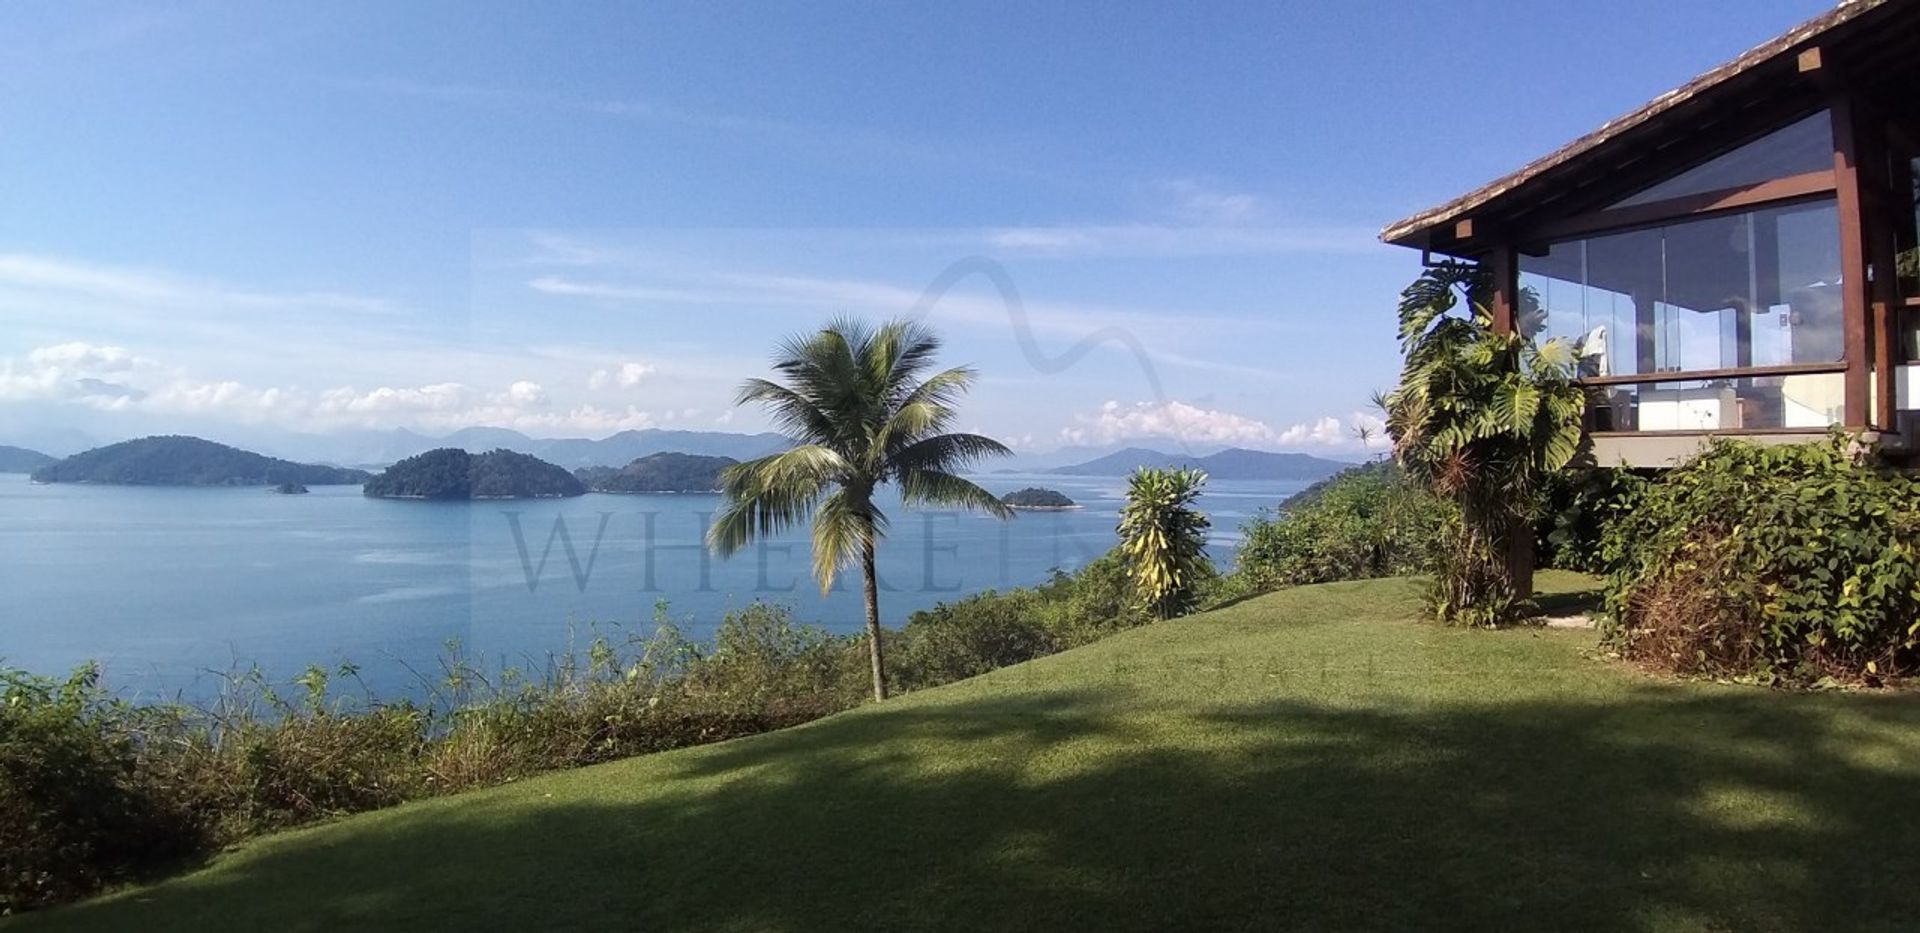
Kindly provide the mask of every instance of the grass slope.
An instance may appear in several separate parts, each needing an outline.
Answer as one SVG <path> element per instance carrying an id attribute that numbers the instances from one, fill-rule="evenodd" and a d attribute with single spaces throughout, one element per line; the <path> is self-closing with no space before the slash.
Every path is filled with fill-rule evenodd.
<path id="1" fill-rule="evenodd" d="M 778 734 L 616 763 L 364 816 L 259 841 L 172 882 L 22 919 L 20 930 L 562 929 L 609 926 L 647 930 L 1310 929 L 1907 930 L 1920 920 L 1920 696 L 1788 695 L 1750 689 L 1660 683 L 1586 657 L 1591 632 L 1448 630 L 1412 623 L 1412 585 L 1382 581 L 1291 590 Z"/>

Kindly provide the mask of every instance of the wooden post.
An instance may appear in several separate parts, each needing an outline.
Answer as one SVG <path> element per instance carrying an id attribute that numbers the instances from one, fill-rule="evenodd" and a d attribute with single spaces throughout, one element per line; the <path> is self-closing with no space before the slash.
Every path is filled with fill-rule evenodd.
<path id="1" fill-rule="evenodd" d="M 1519 297 L 1517 252 L 1510 246 L 1500 246 L 1492 250 L 1487 259 L 1494 281 L 1491 311 L 1496 332 L 1504 334 L 1513 333 L 1515 328 L 1515 315 Z"/>
<path id="2" fill-rule="evenodd" d="M 1830 108 L 1833 129 L 1836 195 L 1839 226 L 1845 359 L 1844 424 L 1849 429 L 1865 429 L 1875 420 L 1869 406 L 1871 369 L 1869 280 L 1858 129 L 1853 101 L 1843 95 L 1834 97 Z"/>

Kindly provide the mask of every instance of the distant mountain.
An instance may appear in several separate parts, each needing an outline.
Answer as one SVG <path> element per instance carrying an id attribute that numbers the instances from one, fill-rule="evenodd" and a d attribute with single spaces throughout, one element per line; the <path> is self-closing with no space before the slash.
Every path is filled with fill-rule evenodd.
<path id="1" fill-rule="evenodd" d="M 339 485 L 365 482 L 369 475 L 364 471 L 290 462 L 194 437 L 180 436 L 156 436 L 136 439 L 89 450 L 33 471 L 32 477 L 36 482 L 185 486 L 260 486 L 290 483 L 309 485 Z"/>
<path id="2" fill-rule="evenodd" d="M 19 447 L 0 445 L 0 473 L 29 473 L 56 462 L 56 458 L 40 452 Z"/>
<path id="3" fill-rule="evenodd" d="M 366 482 L 362 490 L 368 497 L 449 500 L 564 497 L 583 495 L 587 490 L 580 480 L 562 468 L 529 455 L 501 448 L 477 455 L 458 448 L 441 448 L 403 459 Z"/>
<path id="4" fill-rule="evenodd" d="M 728 457 L 713 457 L 670 452 L 663 452 L 636 459 L 618 470 L 606 467 L 587 467 L 576 470 L 575 475 L 592 491 L 618 493 L 672 493 L 711 492 L 719 489 L 721 472 L 741 461 Z"/>
<path id="5" fill-rule="evenodd" d="M 1268 480 L 1309 481 L 1323 479 L 1353 464 L 1297 453 L 1276 453 L 1233 448 L 1205 456 L 1165 453 L 1143 448 L 1128 448 L 1087 462 L 1053 469 L 1046 472 L 1063 475 L 1124 476 L 1141 467 L 1161 468 L 1191 466 L 1205 470 L 1211 478 L 1223 480 Z"/>

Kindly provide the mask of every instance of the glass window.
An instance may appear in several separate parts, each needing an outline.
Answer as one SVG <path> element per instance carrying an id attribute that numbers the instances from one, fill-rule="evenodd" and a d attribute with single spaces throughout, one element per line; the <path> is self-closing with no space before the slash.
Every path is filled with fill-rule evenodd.
<path id="1" fill-rule="evenodd" d="M 1830 115 L 1824 110 L 1707 161 L 1609 206 L 1626 207 L 1695 194 L 1745 187 L 1767 181 L 1833 168 L 1834 151 Z"/>
<path id="2" fill-rule="evenodd" d="M 1537 339 L 1564 338 L 1574 347 L 1583 376 L 1651 374 L 1841 361 L 1844 349 L 1837 210 L 1831 199 L 1724 215 L 1553 244 L 1544 256 L 1521 256 L 1522 300 L 1515 326 Z"/>
<path id="3" fill-rule="evenodd" d="M 1591 429 L 1604 432 L 1749 430 L 1788 428 L 1817 432 L 1844 421 L 1845 378 L 1842 372 L 1667 382 L 1651 384 L 1591 387 L 1588 406 Z"/>

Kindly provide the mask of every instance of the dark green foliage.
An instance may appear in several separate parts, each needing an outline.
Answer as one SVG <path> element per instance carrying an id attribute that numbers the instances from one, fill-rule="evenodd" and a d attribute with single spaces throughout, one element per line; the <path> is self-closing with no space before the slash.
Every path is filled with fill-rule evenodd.
<path id="1" fill-rule="evenodd" d="M 1647 485 L 1647 478 L 1624 468 L 1574 468 L 1551 474 L 1542 487 L 1540 509 L 1535 525 L 1538 565 L 1602 575 L 1608 569 L 1603 558 L 1602 538 L 1608 523 L 1632 510 L 1633 498 Z"/>
<path id="2" fill-rule="evenodd" d="M 163 773 L 148 766 L 141 738 L 154 714 L 108 700 L 99 686 L 97 669 L 86 666 L 61 683 L 0 669 L 0 915 L 80 896 L 203 848 L 208 838 Z"/>
<path id="3" fill-rule="evenodd" d="M 282 483 L 274 487 L 273 491 L 278 494 L 291 495 L 308 494 L 309 490 L 305 485 L 297 483 Z"/>
<path id="4" fill-rule="evenodd" d="M 0 445 L 0 473 L 29 473 L 57 462 L 57 458 L 29 449 L 4 445 Z"/>
<path id="5" fill-rule="evenodd" d="M 580 480 L 562 468 L 528 455 L 504 449 L 476 455 L 457 448 L 439 448 L 400 461 L 364 484 L 363 493 L 371 497 L 410 498 L 448 500 L 579 496 L 587 492 Z"/>
<path id="6" fill-rule="evenodd" d="M 1285 586 L 1421 573 L 1451 540 L 1458 514 L 1451 504 L 1414 485 L 1391 462 L 1355 467 L 1284 502 L 1277 514 L 1258 516 L 1242 527 L 1243 541 L 1236 557 L 1235 575 L 1243 578 L 1251 592 L 1259 592 Z"/>
<path id="7" fill-rule="evenodd" d="M 1096 641 L 1114 632 L 1150 623 L 1154 618 L 1136 599 L 1126 562 L 1116 548 L 1073 573 L 1056 571 L 1049 581 L 1037 587 L 985 592 L 914 613 L 899 636 L 901 661 L 900 684 L 910 690 L 940 685 Z"/>
<path id="8" fill-rule="evenodd" d="M 365 482 L 369 475 L 365 471 L 290 462 L 196 438 L 181 436 L 155 436 L 126 441 L 84 452 L 33 471 L 32 480 L 47 483 L 65 482 L 134 485 L 199 486 L 270 486 L 288 482 L 312 485 L 343 485 Z"/>
<path id="9" fill-rule="evenodd" d="M 1002 501 L 1009 507 L 1023 509 L 1062 509 L 1075 507 L 1074 501 L 1059 491 L 1035 487 L 1028 487 L 1003 496 Z"/>
<path id="10" fill-rule="evenodd" d="M 1602 556 L 1612 568 L 1606 591 L 1610 638 L 1625 655 L 1683 672 L 1790 682 L 1889 677 L 1913 673 L 1920 656 L 1920 479 L 1855 463 L 1848 439 L 1838 433 L 1823 443 L 1771 446 L 1721 440 L 1692 462 L 1653 481 L 1607 529 Z"/>
<path id="11" fill-rule="evenodd" d="M 636 459 L 622 468 L 590 467 L 574 471 L 574 475 L 592 491 L 618 493 L 671 493 L 714 492 L 720 489 L 722 472 L 740 462 L 732 458 L 663 452 Z"/>

